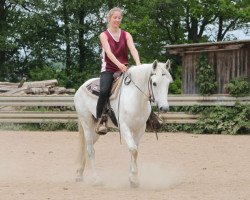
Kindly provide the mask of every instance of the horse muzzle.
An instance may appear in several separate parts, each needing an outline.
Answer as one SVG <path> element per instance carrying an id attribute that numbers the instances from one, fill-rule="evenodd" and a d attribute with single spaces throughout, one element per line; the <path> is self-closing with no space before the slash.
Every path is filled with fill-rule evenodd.
<path id="1" fill-rule="evenodd" d="M 169 110 L 169 106 L 161 106 L 160 108 L 159 106 L 159 111 L 162 112 L 168 112 Z"/>

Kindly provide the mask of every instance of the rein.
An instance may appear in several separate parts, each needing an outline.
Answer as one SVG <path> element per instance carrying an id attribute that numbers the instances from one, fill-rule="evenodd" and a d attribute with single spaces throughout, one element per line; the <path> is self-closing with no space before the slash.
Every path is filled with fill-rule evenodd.
<path id="1" fill-rule="evenodd" d="M 120 98 L 122 91 L 123 84 L 121 84 L 120 93 L 119 92 L 118 103 L 118 116 L 117 117 L 118 127 L 120 138 L 120 144 L 122 144 L 121 139 L 120 124 L 119 115 L 120 117 Z M 122 79 L 124 79 L 124 72 L 122 75 Z"/>
<path id="2" fill-rule="evenodd" d="M 147 97 L 150 102 L 151 104 L 151 102 L 155 102 L 155 99 L 152 86 L 152 81 L 151 76 L 155 75 L 156 74 L 151 74 L 149 79 L 148 82 L 148 87 L 149 95 L 147 95 L 144 91 L 143 93 L 142 89 L 137 85 L 136 84 L 133 80 L 132 81 L 131 74 L 128 74 L 124 79 L 124 83 L 125 85 L 129 85 L 132 82 L 137 89 L 145 96 Z M 156 130 L 155 131 L 157 141 L 158 139 L 158 134 Z M 159 116 L 159 109 L 157 105 L 158 113 Z M 119 105 L 118 107 L 118 114 L 119 112 Z M 119 119 L 118 122 L 119 124 Z"/>

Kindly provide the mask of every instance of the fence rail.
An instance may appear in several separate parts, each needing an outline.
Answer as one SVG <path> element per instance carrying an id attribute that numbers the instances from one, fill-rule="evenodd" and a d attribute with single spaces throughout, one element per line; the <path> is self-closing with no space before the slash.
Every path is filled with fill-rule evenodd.
<path id="1" fill-rule="evenodd" d="M 0 123 L 32 123 L 55 122 L 60 122 L 65 123 L 71 121 L 77 121 L 77 116 L 75 111 L 67 112 L 63 111 L 59 112 L 42 112 L 36 111 L 32 112 L 24 111 L 6 111 L 6 109 L 0 109 Z M 0 96 L 0 108 L 13 107 L 34 107 L 38 106 L 47 107 L 74 107 L 73 96 Z M 244 104 L 250 104 L 250 97 L 246 97 L 236 98 L 224 95 L 215 95 L 206 97 L 195 95 L 170 95 L 168 99 L 170 106 L 186 106 L 201 105 L 212 106 L 216 105 L 233 106 L 237 100 Z M 171 112 L 164 114 L 159 115 L 164 119 L 165 123 L 196 123 L 198 116 L 185 113 L 181 112 Z"/>
<path id="2" fill-rule="evenodd" d="M 63 123 L 72 122 L 77 122 L 77 114 L 74 112 L 22 112 L 15 112 L 11 111 L 13 112 L 0 112 L 0 123 L 36 123 L 59 122 Z M 160 114 L 160 117 L 163 118 L 164 122 L 167 123 L 195 123 L 197 120 L 198 115 L 193 115 L 180 112 L 176 113 L 172 112 L 171 112 L 164 114 Z"/>
<path id="3" fill-rule="evenodd" d="M 239 101 L 243 104 L 249 104 L 250 102 L 250 96 L 237 98 L 226 95 L 215 95 L 209 96 L 189 95 L 169 95 L 168 99 L 170 106 L 184 106 L 201 105 L 210 106 L 219 105 L 228 106 L 232 106 L 234 105 L 236 101 Z M 73 97 L 74 96 L 0 96 L 0 106 L 74 106 Z"/>

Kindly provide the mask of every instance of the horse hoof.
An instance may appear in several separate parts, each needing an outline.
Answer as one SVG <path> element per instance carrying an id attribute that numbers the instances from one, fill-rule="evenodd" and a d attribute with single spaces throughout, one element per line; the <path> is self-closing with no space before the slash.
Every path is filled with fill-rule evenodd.
<path id="1" fill-rule="evenodd" d="M 130 181 L 130 187 L 133 188 L 138 188 L 139 186 L 139 182 L 137 181 Z"/>
<path id="2" fill-rule="evenodd" d="M 92 186 L 103 186 L 103 182 L 101 178 L 98 176 L 94 176 L 92 184 Z"/>
<path id="3" fill-rule="evenodd" d="M 83 182 L 83 177 L 78 177 L 74 180 L 77 182 Z"/>
<path id="4" fill-rule="evenodd" d="M 96 186 L 95 187 L 99 186 L 103 186 L 104 185 L 102 181 L 100 180 L 95 180 L 92 184 L 92 186 Z"/>

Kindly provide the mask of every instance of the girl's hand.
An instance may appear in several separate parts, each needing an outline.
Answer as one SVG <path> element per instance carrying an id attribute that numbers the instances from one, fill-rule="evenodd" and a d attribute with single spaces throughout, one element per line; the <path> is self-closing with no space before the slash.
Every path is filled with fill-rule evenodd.
<path id="1" fill-rule="evenodd" d="M 122 64 L 117 67 L 123 72 L 126 72 L 128 69 L 126 65 Z"/>

